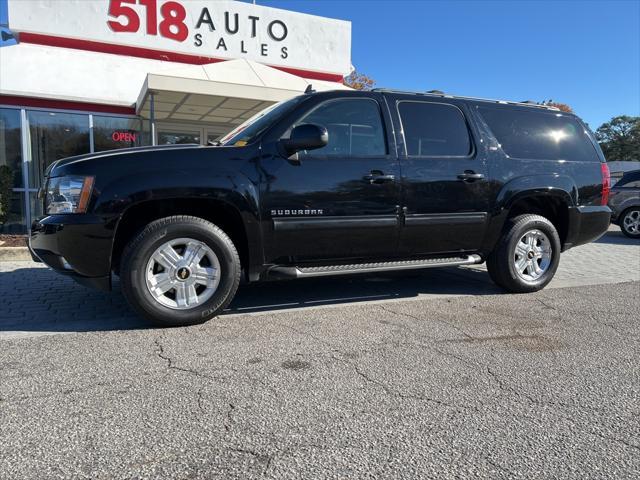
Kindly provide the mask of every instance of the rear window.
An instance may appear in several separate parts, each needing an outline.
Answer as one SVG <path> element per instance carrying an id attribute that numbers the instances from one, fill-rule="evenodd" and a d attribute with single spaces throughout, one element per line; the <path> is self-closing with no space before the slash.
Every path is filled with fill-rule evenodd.
<path id="1" fill-rule="evenodd" d="M 526 159 L 538 159 L 600 162 L 599 158 L 585 128 L 578 120 L 573 117 L 559 112 L 537 111 L 533 109 L 515 109 L 479 107 L 479 111 L 484 118 L 506 154 L 510 157 Z"/>
<path id="2" fill-rule="evenodd" d="M 617 187 L 636 188 L 640 188 L 640 171 L 633 171 L 635 172 L 625 173 L 623 176 L 616 184 Z"/>
<path id="3" fill-rule="evenodd" d="M 407 155 L 414 156 L 438 157 L 442 156 L 465 157 L 471 153 L 471 142 L 466 122 L 463 113 L 457 107 L 447 104 L 410 101 L 403 101 L 398 104 L 398 109 L 401 119 L 404 133 Z"/>

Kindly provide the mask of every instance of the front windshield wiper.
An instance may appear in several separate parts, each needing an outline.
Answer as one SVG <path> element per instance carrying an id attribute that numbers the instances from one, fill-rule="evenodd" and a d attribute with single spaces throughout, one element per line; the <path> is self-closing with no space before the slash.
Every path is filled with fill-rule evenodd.
<path id="1" fill-rule="evenodd" d="M 208 141 L 207 144 L 209 146 L 221 146 L 222 144 L 223 143 L 218 140 L 214 140 L 216 141 Z"/>

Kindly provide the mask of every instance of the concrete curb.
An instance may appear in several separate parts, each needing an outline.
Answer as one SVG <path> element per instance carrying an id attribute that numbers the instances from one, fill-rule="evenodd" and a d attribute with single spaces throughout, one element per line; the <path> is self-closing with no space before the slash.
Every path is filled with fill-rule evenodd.
<path id="1" fill-rule="evenodd" d="M 31 261 L 32 259 L 27 247 L 0 247 L 0 262 L 17 261 Z"/>

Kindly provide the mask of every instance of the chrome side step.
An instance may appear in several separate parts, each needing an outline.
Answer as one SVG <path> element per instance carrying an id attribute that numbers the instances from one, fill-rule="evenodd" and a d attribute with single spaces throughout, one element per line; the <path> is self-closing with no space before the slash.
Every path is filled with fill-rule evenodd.
<path id="1" fill-rule="evenodd" d="M 287 278 L 303 278 L 350 274 L 419 269 L 448 266 L 456 266 L 477 264 L 482 262 L 482 258 L 478 255 L 467 255 L 460 257 L 454 257 L 401 261 L 369 263 L 315 267 L 299 267 L 277 266 L 269 270 L 269 274 L 276 277 Z"/>

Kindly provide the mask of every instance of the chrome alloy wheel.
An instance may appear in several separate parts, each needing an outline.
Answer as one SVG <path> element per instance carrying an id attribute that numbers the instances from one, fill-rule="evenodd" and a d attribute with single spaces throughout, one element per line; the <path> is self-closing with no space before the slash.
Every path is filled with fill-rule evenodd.
<path id="1" fill-rule="evenodd" d="M 553 251 L 552 250 L 550 241 L 546 235 L 540 230 L 534 229 L 528 231 L 520 238 L 515 247 L 514 257 L 516 274 L 523 280 L 529 283 L 537 281 L 547 270 L 551 264 Z"/>
<path id="2" fill-rule="evenodd" d="M 635 236 L 640 234 L 640 210 L 634 210 L 629 211 L 624 217 L 622 222 L 622 226 L 626 231 L 628 233 Z"/>
<path id="3" fill-rule="evenodd" d="M 153 298 L 161 304 L 172 309 L 185 310 L 201 305 L 212 297 L 220 283 L 220 264 L 218 258 L 211 248 L 201 241 L 187 238 L 178 238 L 164 243 L 151 255 L 146 267 L 146 285 Z"/>

